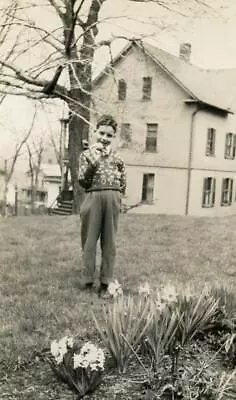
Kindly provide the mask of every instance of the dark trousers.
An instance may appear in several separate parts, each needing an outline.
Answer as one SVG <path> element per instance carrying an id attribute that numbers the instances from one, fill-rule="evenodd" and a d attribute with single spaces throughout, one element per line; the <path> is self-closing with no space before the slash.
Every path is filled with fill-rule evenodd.
<path id="1" fill-rule="evenodd" d="M 85 282 L 89 283 L 94 281 L 94 277 L 96 260 L 96 252 L 97 242 L 100 237 L 102 259 L 100 273 L 100 282 L 105 284 L 109 283 L 113 276 L 116 253 L 116 236 L 120 211 L 120 192 L 113 190 L 103 190 L 86 193 L 80 209 L 81 225 L 81 240 L 83 253 Z"/>

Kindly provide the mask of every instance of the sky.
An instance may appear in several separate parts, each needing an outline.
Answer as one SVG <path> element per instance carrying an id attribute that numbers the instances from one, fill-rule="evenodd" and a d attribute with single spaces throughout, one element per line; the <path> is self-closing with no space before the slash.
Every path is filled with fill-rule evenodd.
<path id="1" fill-rule="evenodd" d="M 180 42 L 190 42 L 192 46 L 192 63 L 196 64 L 204 68 L 236 68 L 236 0 L 204 0 L 210 7 L 204 7 L 200 6 L 193 0 L 184 0 L 180 1 L 185 7 L 175 7 L 175 11 L 171 11 L 150 2 L 144 4 L 140 3 L 135 4 L 124 0 L 116 0 L 116 6 L 114 9 L 114 1 L 109 0 L 104 8 L 104 14 L 108 14 L 115 17 L 103 25 L 103 36 L 109 35 L 109 29 L 120 32 L 122 34 L 142 31 L 147 34 L 158 32 L 152 38 L 156 42 L 158 46 L 168 51 L 173 54 L 178 54 Z M 120 20 L 116 19 L 118 14 L 123 15 L 129 15 L 130 18 Z M 173 0 L 166 3 L 174 4 L 179 2 Z M 119 30 L 118 25 L 123 27 Z M 189 8 L 185 8 L 188 3 Z"/>
<path id="2" fill-rule="evenodd" d="M 178 55 L 180 42 L 191 42 L 192 49 L 191 62 L 203 68 L 236 68 L 236 0 L 205 0 L 209 7 L 198 6 L 197 0 L 166 0 L 166 4 L 172 4 L 171 11 L 150 2 L 140 3 L 134 3 L 127 0 L 107 0 L 102 7 L 100 18 L 104 22 L 100 25 L 98 39 L 102 40 L 114 36 L 123 36 L 136 37 L 141 34 L 161 48 L 173 54 Z M 31 124 L 35 106 L 32 101 L 17 97 L 8 97 L 0 108 L 0 125 L 2 134 L 0 136 L 0 169 L 4 158 L 10 158 L 17 138 L 22 137 Z M 50 132 L 59 132 L 60 128 L 59 119 L 63 112 L 62 106 L 58 104 L 54 106 L 47 106 L 40 110 L 34 129 L 36 137 L 43 135 L 47 136 Z M 45 27 L 57 26 L 57 19 L 50 8 L 42 6 L 30 14 L 32 18 Z M 124 42 L 120 39 L 116 45 L 116 50 L 123 46 Z M 97 60 L 104 62 L 104 56 L 102 50 Z M 40 57 L 44 57 L 44 49 L 36 55 Z M 38 3 L 46 4 L 48 0 L 38 0 Z M 23 154 L 21 162 L 23 166 L 25 157 Z M 4 4 L 5 0 L 0 0 L 0 6 Z M 20 0 L 23 4 L 26 0 Z M 101 64 L 96 66 L 100 68 Z"/>

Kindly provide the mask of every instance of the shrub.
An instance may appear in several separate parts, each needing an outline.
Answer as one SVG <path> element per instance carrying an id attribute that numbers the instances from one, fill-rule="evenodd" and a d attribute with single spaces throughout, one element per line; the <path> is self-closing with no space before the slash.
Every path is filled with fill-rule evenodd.
<path id="1" fill-rule="evenodd" d="M 198 297 L 193 296 L 187 297 L 185 295 L 177 297 L 177 303 L 172 306 L 172 310 L 176 312 L 178 317 L 178 328 L 176 334 L 179 342 L 181 346 L 183 346 L 192 340 L 198 333 L 203 332 L 214 326 L 217 316 L 218 304 L 218 300 L 208 295 L 204 289 Z"/>
<path id="2" fill-rule="evenodd" d="M 105 344 L 112 358 L 120 373 L 125 373 L 131 360 L 135 357 L 137 349 L 138 348 L 145 333 L 152 319 L 152 314 L 150 304 L 150 302 L 142 298 L 137 301 L 132 297 L 126 297 L 122 296 L 113 302 L 114 303 L 105 308 L 103 314 L 104 318 L 103 325 L 99 325 L 97 319 L 93 316 L 99 333 Z"/>

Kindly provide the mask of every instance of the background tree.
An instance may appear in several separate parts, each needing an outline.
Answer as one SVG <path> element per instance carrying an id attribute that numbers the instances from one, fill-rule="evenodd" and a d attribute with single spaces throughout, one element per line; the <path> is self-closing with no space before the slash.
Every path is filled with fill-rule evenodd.
<path id="1" fill-rule="evenodd" d="M 17 141 L 13 155 L 9 158 L 4 160 L 4 180 L 3 201 L 3 213 L 4 217 L 6 215 L 7 199 L 8 189 L 14 173 L 17 161 L 21 154 L 22 149 L 28 140 L 32 132 L 33 127 L 36 113 L 34 113 L 32 121 L 30 126 L 27 132 L 22 139 Z"/>
<path id="2" fill-rule="evenodd" d="M 34 139 L 30 145 L 29 141 L 26 143 L 28 154 L 29 173 L 27 174 L 30 176 L 30 180 L 31 184 L 30 183 L 31 197 L 31 207 L 33 211 L 35 207 L 35 203 L 37 200 L 37 195 L 39 187 L 39 178 L 41 170 L 41 168 L 43 153 L 45 149 L 43 140 L 42 136 L 37 144 Z"/>
<path id="3" fill-rule="evenodd" d="M 90 119 L 92 94 L 92 67 L 96 49 L 101 46 L 111 46 L 111 39 L 106 40 L 99 43 L 97 39 L 99 24 L 103 20 L 98 16 L 106 0 L 48 0 L 44 3 L 31 1 L 22 1 L 13 0 L 7 8 L 2 10 L 4 17 L 1 24 L 2 30 L 11 27 L 9 38 L 14 36 L 15 43 L 14 50 L 7 59 L 0 55 L 0 90 L 2 94 L 11 94 L 29 97 L 35 99 L 60 99 L 68 105 L 69 113 L 69 164 L 74 192 L 75 204 L 75 211 L 79 209 L 80 188 L 77 181 L 78 165 L 78 157 L 83 148 L 83 141 L 88 139 Z M 180 6 L 179 12 L 183 12 L 186 7 L 186 0 L 176 0 L 173 5 L 173 0 L 123 0 L 129 3 L 155 3 L 162 7 L 177 10 Z M 39 11 L 47 8 L 51 11 L 51 19 L 49 24 L 39 17 Z M 197 4 L 201 7 L 207 6 L 202 0 L 189 0 L 187 8 Z M 43 48 L 44 57 L 37 57 L 37 51 Z M 33 53 L 36 57 L 30 57 Z M 117 1 L 113 0 L 115 6 Z"/>

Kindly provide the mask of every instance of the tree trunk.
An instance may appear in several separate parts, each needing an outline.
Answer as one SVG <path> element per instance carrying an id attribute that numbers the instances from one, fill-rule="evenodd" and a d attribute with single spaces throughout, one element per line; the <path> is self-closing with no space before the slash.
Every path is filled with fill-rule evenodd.
<path id="1" fill-rule="evenodd" d="M 84 191 L 80 186 L 78 182 L 79 157 L 83 149 L 83 140 L 88 140 L 90 115 L 92 80 L 92 63 L 94 55 L 94 37 L 97 33 L 96 23 L 93 29 L 92 26 L 97 20 L 99 10 L 104 0 L 97 2 L 97 0 L 92 0 L 91 6 L 85 29 L 83 37 L 83 42 L 79 52 L 79 58 L 74 32 L 75 22 L 76 22 L 74 13 L 68 12 L 64 14 L 64 37 L 67 59 L 68 57 L 68 68 L 70 84 L 70 99 L 68 105 L 70 110 L 69 125 L 69 143 L 68 147 L 69 157 L 69 166 L 70 170 L 74 195 L 73 209 L 74 213 L 79 213 L 80 206 Z"/>
<path id="2" fill-rule="evenodd" d="M 84 191 L 81 187 L 78 182 L 79 156 L 83 150 L 83 141 L 84 139 L 88 140 L 89 128 L 89 124 L 85 121 L 90 121 L 90 113 L 89 109 L 90 103 L 90 96 L 79 93 L 79 95 L 77 90 L 76 102 L 69 105 L 70 109 L 69 126 L 69 165 L 71 176 L 74 195 L 73 210 L 74 213 L 79 213 L 80 205 L 83 197 Z M 83 108 L 86 103 L 87 108 Z M 83 103 L 83 107 L 79 106 Z"/>

